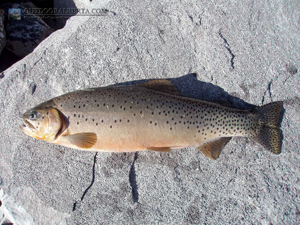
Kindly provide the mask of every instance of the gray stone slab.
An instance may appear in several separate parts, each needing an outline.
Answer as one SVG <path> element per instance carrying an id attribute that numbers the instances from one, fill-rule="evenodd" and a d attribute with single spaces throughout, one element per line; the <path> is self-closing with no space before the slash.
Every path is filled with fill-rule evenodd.
<path id="1" fill-rule="evenodd" d="M 146 224 L 150 223 L 169 224 L 251 224 L 299 224 L 300 207 L 299 156 L 299 91 L 300 81 L 299 76 L 300 60 L 299 29 L 300 7 L 297 1 L 245 1 L 183 1 L 179 2 L 159 1 L 112 1 L 105 5 L 109 15 L 94 17 L 73 16 L 67 23 L 65 28 L 52 34 L 29 55 L 5 71 L 0 78 L 0 125 L 1 129 L 0 150 L 0 168 L 1 188 L 12 201 L 2 201 L 9 212 L 16 206 L 21 207 L 20 214 L 25 213 L 33 224 Z M 54 97 L 74 90 L 152 78 L 171 78 L 183 94 L 206 100 L 228 102 L 231 106 L 240 108 L 251 107 L 244 102 L 257 105 L 283 99 L 285 111 L 282 122 L 283 139 L 282 154 L 275 156 L 264 150 L 254 142 L 245 138 L 234 138 L 226 147 L 217 161 L 208 160 L 194 147 L 163 153 L 145 151 L 136 153 L 97 153 L 74 150 L 36 140 L 25 135 L 19 128 L 22 113 L 39 103 Z M 192 75 L 183 76 L 195 72 L 199 73 L 195 79 Z"/>

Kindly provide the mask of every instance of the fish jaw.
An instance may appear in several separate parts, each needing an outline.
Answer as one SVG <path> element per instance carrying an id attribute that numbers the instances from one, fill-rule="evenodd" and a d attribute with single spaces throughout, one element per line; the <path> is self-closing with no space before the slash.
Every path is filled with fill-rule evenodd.
<path id="1" fill-rule="evenodd" d="M 34 133 L 35 127 L 23 117 L 23 123 L 20 127 L 20 128 L 23 132 L 29 136 L 34 137 L 35 137 Z"/>
<path id="2" fill-rule="evenodd" d="M 26 114 L 24 114 L 23 117 L 23 123 L 20 127 L 21 130 L 26 134 L 31 137 L 43 140 L 45 139 L 45 136 L 37 135 L 38 133 L 42 133 L 38 131 L 35 126 L 26 119 Z"/>

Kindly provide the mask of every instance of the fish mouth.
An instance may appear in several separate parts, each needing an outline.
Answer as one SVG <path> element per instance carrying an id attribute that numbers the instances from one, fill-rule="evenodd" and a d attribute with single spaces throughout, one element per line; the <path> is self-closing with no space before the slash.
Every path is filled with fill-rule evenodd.
<path id="1" fill-rule="evenodd" d="M 23 118 L 23 123 L 21 127 L 21 128 L 23 131 L 28 130 L 36 130 L 36 129 L 28 120 L 24 119 Z"/>

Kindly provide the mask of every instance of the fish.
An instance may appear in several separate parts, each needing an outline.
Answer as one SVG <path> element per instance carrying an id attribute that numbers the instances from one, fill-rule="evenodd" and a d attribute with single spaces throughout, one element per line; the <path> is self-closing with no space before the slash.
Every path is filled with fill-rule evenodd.
<path id="1" fill-rule="evenodd" d="M 204 155 L 212 160 L 216 160 L 227 143 L 235 136 L 251 138 L 267 150 L 275 154 L 281 153 L 282 139 L 279 122 L 283 106 L 283 101 L 274 102 L 248 110 L 244 110 L 227 107 L 223 105 L 183 96 L 170 80 L 161 79 L 157 80 L 151 80 L 138 85 L 129 85 L 109 86 L 76 91 L 56 97 L 38 105 L 23 114 L 21 130 L 32 137 L 52 143 L 76 149 L 83 150 L 109 152 L 129 152 L 146 150 L 164 152 L 168 152 L 172 149 L 176 149 L 197 146 Z"/>

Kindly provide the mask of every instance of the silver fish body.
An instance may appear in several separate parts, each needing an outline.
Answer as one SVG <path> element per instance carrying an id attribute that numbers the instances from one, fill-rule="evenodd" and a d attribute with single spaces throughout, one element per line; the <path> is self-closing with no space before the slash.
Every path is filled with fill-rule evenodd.
<path id="1" fill-rule="evenodd" d="M 180 96 L 170 82 L 165 80 L 161 81 L 155 80 L 141 85 L 105 87 L 79 91 L 60 96 L 43 103 L 24 114 L 24 121 L 29 121 L 27 117 L 32 112 L 37 112 L 41 110 L 54 109 L 59 113 L 62 125 L 55 135 L 50 142 L 74 148 L 98 151 L 108 151 L 123 152 L 143 150 L 169 151 L 170 149 L 197 146 L 209 158 L 216 159 L 227 142 L 234 136 L 251 137 L 273 153 L 280 154 L 281 138 L 277 124 L 282 107 L 282 102 L 277 102 L 266 105 L 253 110 L 242 110 L 225 107 L 217 104 Z M 164 86 L 167 91 L 160 91 Z"/>

